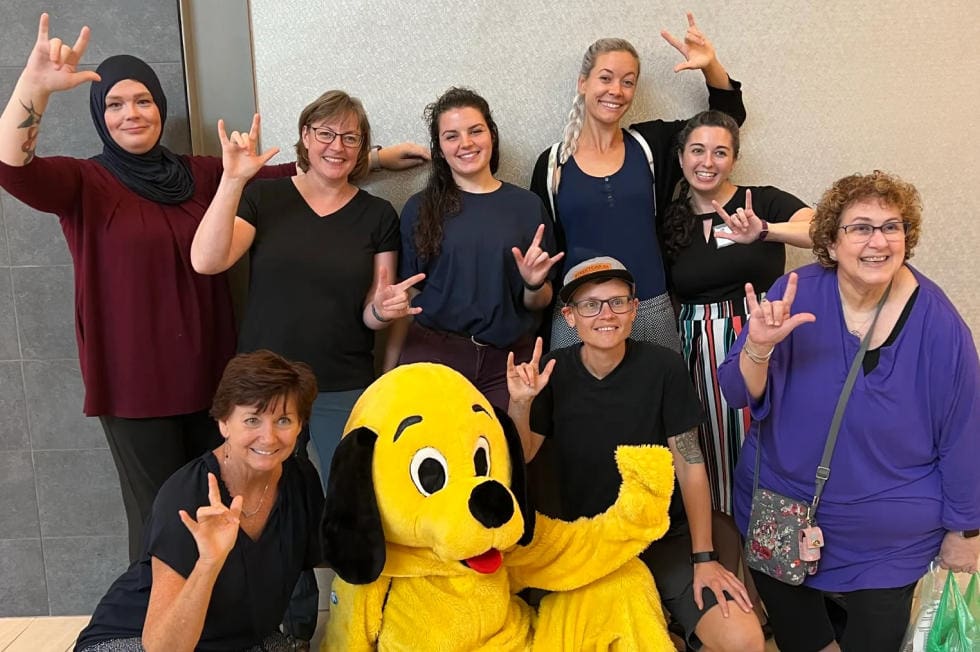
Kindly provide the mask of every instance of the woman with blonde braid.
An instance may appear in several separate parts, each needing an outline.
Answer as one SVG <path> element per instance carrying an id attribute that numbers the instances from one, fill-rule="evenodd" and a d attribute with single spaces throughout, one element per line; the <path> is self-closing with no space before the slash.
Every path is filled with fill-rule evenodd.
<path id="1" fill-rule="evenodd" d="M 667 284 L 658 235 L 658 224 L 682 174 L 673 150 L 674 135 L 684 127 L 684 121 L 653 120 L 624 129 L 620 123 L 633 102 L 640 70 L 639 56 L 631 44 L 624 39 L 600 39 L 591 45 L 583 58 L 576 95 L 562 139 L 540 155 L 532 175 L 531 190 L 540 195 L 555 221 L 558 249 L 566 251 L 565 270 L 598 251 L 622 261 L 635 277 L 640 303 L 632 337 L 680 350 L 675 321 L 667 291 Z M 745 116 L 739 83 L 730 79 L 706 36 L 702 33 L 689 12 L 689 28 L 682 42 L 664 30 L 661 36 L 686 58 L 674 70 L 701 70 L 708 84 L 708 107 L 728 112 L 741 124 Z M 578 340 L 557 309 L 553 313 L 551 348 L 567 346 Z"/>

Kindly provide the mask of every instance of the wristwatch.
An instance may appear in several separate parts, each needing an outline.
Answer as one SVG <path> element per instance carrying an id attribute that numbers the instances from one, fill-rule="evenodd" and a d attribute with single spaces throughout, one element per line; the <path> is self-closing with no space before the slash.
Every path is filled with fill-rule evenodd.
<path id="1" fill-rule="evenodd" d="M 974 538 L 980 535 L 980 529 L 963 530 L 961 534 L 963 538 Z"/>
<path id="2" fill-rule="evenodd" d="M 691 553 L 690 559 L 692 564 L 704 563 L 711 561 L 718 561 L 719 557 L 717 552 L 713 550 L 709 551 Z"/>
<path id="3" fill-rule="evenodd" d="M 769 223 L 765 220 L 761 220 L 762 227 L 759 235 L 757 239 L 759 241 L 765 241 L 768 236 L 769 232 Z"/>

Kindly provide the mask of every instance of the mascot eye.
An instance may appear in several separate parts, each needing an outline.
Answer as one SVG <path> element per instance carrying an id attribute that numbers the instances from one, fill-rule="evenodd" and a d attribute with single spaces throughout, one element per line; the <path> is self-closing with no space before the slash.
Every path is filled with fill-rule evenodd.
<path id="1" fill-rule="evenodd" d="M 488 440 L 482 436 L 477 441 L 476 448 L 474 455 L 474 465 L 477 476 L 488 476 L 490 469 L 490 462 L 489 458 L 490 448 Z"/>
<path id="2" fill-rule="evenodd" d="M 416 487 L 424 496 L 428 496 L 444 488 L 448 479 L 448 465 L 443 455 L 436 449 L 432 447 L 426 447 L 416 452 L 411 461 L 410 471 L 412 480 Z"/>

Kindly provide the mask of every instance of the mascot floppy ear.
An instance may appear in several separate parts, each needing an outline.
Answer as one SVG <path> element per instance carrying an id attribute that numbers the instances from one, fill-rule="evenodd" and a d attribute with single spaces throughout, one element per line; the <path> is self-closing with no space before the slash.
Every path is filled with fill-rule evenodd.
<path id="1" fill-rule="evenodd" d="M 324 556 L 327 562 L 344 581 L 353 584 L 367 584 L 377 579 L 381 574 L 386 558 L 385 539 L 373 483 L 372 463 L 377 434 L 367 428 L 361 426 L 343 437 L 333 456 L 321 527 Z"/>
<path id="2" fill-rule="evenodd" d="M 523 455 L 523 447 L 518 431 L 507 413 L 494 405 L 496 416 L 502 427 L 508 446 L 512 472 L 511 484 L 510 488 L 517 502 L 524 521 L 524 532 L 518 543 L 525 546 L 529 544 L 533 537 L 535 521 L 535 512 L 530 503 L 527 487 L 525 463 Z"/>

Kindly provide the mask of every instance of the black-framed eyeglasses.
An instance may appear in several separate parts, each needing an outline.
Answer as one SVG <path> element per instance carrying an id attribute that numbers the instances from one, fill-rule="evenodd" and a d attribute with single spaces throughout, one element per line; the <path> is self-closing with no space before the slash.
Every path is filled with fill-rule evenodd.
<path id="1" fill-rule="evenodd" d="M 876 230 L 881 232 L 885 239 L 891 241 L 895 241 L 903 239 L 910 225 L 910 221 L 890 221 L 878 226 L 865 223 L 859 223 L 840 226 L 840 230 L 844 231 L 845 235 L 850 242 L 855 243 L 863 243 L 869 241 Z"/>
<path id="2" fill-rule="evenodd" d="M 354 132 L 338 133 L 326 127 L 315 127 L 311 125 L 307 125 L 316 140 L 323 144 L 330 145 L 339 136 L 343 145 L 349 148 L 354 148 L 359 146 L 363 139 L 362 133 Z"/>
<path id="3" fill-rule="evenodd" d="M 633 297 L 628 295 L 617 296 L 606 299 L 584 299 L 577 302 L 570 302 L 566 305 L 572 306 L 581 317 L 592 317 L 598 315 L 602 310 L 603 304 L 608 304 L 613 313 L 624 314 L 631 310 Z"/>

